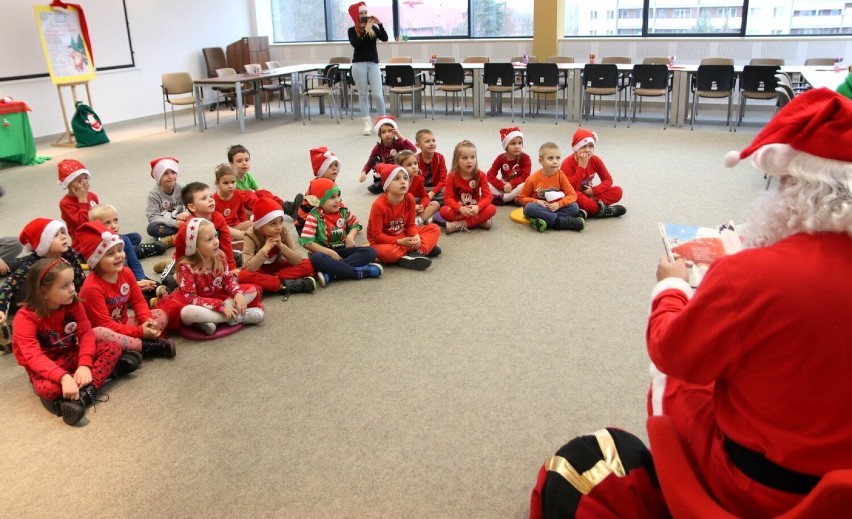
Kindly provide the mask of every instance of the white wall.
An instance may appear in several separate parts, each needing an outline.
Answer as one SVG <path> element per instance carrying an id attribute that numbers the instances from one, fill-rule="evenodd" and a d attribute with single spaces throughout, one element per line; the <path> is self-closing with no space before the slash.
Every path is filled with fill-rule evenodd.
<path id="1" fill-rule="evenodd" d="M 162 113 L 162 99 L 160 85 L 161 74 L 166 72 L 187 71 L 195 77 L 205 77 L 206 71 L 201 49 L 210 46 L 226 46 L 242 37 L 252 35 L 248 4 L 254 0 L 184 0 L 179 2 L 163 0 L 126 0 L 136 64 L 136 68 L 102 72 L 90 84 L 93 108 L 106 124 Z M 47 78 L 0 83 L 2 93 L 24 101 L 33 109 L 29 117 L 35 137 L 60 134 L 65 130 L 56 86 Z M 70 94 L 66 94 L 66 107 L 73 116 Z M 80 97 L 85 100 L 84 88 L 77 88 Z"/>

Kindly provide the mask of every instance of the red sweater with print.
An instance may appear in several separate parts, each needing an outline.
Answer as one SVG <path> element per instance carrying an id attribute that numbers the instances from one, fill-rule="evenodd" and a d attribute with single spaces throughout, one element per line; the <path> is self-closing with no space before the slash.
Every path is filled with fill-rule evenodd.
<path id="1" fill-rule="evenodd" d="M 59 308 L 43 319 L 26 307 L 20 309 L 15 316 L 13 334 L 14 355 L 20 365 L 44 379 L 59 383 L 61 377 L 68 373 L 56 364 L 55 360 L 71 349 L 77 350 L 78 366 L 91 367 L 94 361 L 95 347 L 95 340 L 82 303 L 77 302 Z"/>
<path id="2" fill-rule="evenodd" d="M 418 160 L 418 164 L 421 174 L 424 179 L 424 186 L 432 192 L 436 194 L 441 192 L 445 188 L 447 173 L 446 161 L 443 155 L 437 152 L 434 153 L 431 162 L 425 163 L 422 152 L 417 154 Z"/>
<path id="3" fill-rule="evenodd" d="M 236 190 L 228 201 L 223 199 L 217 193 L 213 194 L 216 210 L 224 216 L 228 226 L 234 227 L 243 222 L 248 221 L 248 215 L 247 215 L 243 192 Z"/>
<path id="4" fill-rule="evenodd" d="M 393 142 L 390 146 L 385 146 L 381 141 L 376 144 L 371 152 L 369 158 L 361 171 L 368 172 L 374 169 L 375 165 L 380 163 L 395 164 L 395 156 L 399 151 L 408 150 L 416 152 L 416 146 L 407 139 L 400 140 L 395 138 Z"/>
<path id="5" fill-rule="evenodd" d="M 493 197 L 489 189 L 486 174 L 480 170 L 470 179 L 462 179 L 457 172 L 452 172 L 447 176 L 445 196 L 445 205 L 456 211 L 463 205 L 472 205 L 474 202 L 482 210 L 493 202 Z"/>
<path id="6" fill-rule="evenodd" d="M 87 201 L 81 203 L 75 196 L 67 195 L 61 198 L 59 205 L 62 219 L 65 223 L 67 228 L 68 234 L 71 239 L 71 243 L 76 246 L 76 231 L 79 226 L 89 221 L 89 210 L 99 204 L 99 200 L 96 194 L 89 192 L 87 196 Z"/>
<path id="7" fill-rule="evenodd" d="M 608 189 L 612 186 L 613 181 L 611 176 L 601 159 L 597 156 L 593 154 L 585 168 L 579 166 L 574 155 L 572 154 L 564 160 L 561 166 L 561 170 L 565 173 L 575 190 L 581 191 L 587 187 L 592 187 L 593 194 L 597 194 Z M 593 185 L 595 174 L 599 177 L 599 184 Z"/>
<path id="8" fill-rule="evenodd" d="M 372 204 L 367 231 L 367 237 L 370 244 L 396 244 L 398 239 L 418 234 L 417 228 L 414 222 L 415 218 L 415 207 L 416 203 L 413 195 L 409 193 L 404 194 L 403 201 L 397 204 L 392 204 L 384 192 Z"/>
<path id="9" fill-rule="evenodd" d="M 487 173 L 487 177 L 490 184 L 501 191 L 507 182 L 514 188 L 524 183 L 530 175 L 531 171 L 531 157 L 527 154 L 522 152 L 516 159 L 512 160 L 507 159 L 506 153 L 502 153 L 496 157 Z"/>
<path id="10" fill-rule="evenodd" d="M 137 338 L 142 338 L 143 332 L 141 324 L 152 317 L 150 309 L 132 272 L 128 267 L 124 267 L 115 283 L 111 283 L 102 278 L 97 272 L 91 274 L 86 277 L 80 295 L 85 304 L 87 316 L 93 326 L 102 326 L 124 335 Z M 127 326 L 129 308 L 133 309 L 138 326 Z"/>

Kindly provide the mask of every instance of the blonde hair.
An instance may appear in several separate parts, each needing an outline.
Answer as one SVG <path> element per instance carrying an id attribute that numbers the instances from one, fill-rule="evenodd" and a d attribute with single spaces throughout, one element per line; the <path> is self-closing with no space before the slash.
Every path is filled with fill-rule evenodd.
<path id="1" fill-rule="evenodd" d="M 417 131 L 415 138 L 415 142 L 420 142 L 421 138 L 427 135 L 434 135 L 432 131 L 428 129 L 422 129 Z"/>
<path id="2" fill-rule="evenodd" d="M 88 214 L 89 220 L 97 220 L 99 221 L 103 218 L 111 211 L 118 215 L 117 208 L 110 204 L 100 204 L 90 209 Z"/>
<path id="3" fill-rule="evenodd" d="M 539 149 L 539 158 L 543 157 L 546 151 L 551 150 L 555 150 L 561 153 L 561 151 L 557 144 L 549 141 L 541 145 Z"/>
<path id="4" fill-rule="evenodd" d="M 225 163 L 221 163 L 216 167 L 215 172 L 215 184 L 218 185 L 221 178 L 230 175 L 236 178 L 236 174 L 233 168 L 229 164 Z"/>
<path id="5" fill-rule="evenodd" d="M 416 154 L 410 150 L 401 150 L 396 154 L 395 159 L 396 164 L 402 166 L 406 159 L 413 157 L 416 159 Z"/>
<path id="6" fill-rule="evenodd" d="M 217 276 L 222 276 L 225 272 L 225 262 L 223 262 L 224 254 L 221 250 L 212 258 L 207 258 L 203 257 L 198 249 L 193 255 L 185 255 L 178 259 L 177 264 L 178 267 L 183 264 L 187 264 L 195 272 L 200 272 L 210 271 Z M 202 219 L 198 231 L 198 238 L 200 238 L 203 229 L 211 229 L 212 232 L 215 232 L 215 228 L 210 221 Z"/>
<path id="7" fill-rule="evenodd" d="M 471 141 L 467 140 L 463 140 L 456 145 L 454 149 L 452 162 L 451 165 L 451 172 L 457 174 L 459 173 L 458 167 L 458 163 L 461 152 L 459 151 L 463 148 L 472 148 L 476 153 L 476 147 Z M 474 166 L 474 180 L 478 171 L 478 158 Z"/>
<path id="8" fill-rule="evenodd" d="M 35 313 L 37 317 L 43 319 L 49 316 L 51 311 L 44 297 L 44 291 L 48 290 L 57 280 L 59 274 L 63 271 L 74 268 L 67 261 L 61 258 L 44 258 L 37 261 L 30 267 L 25 283 L 25 295 L 22 305 Z M 80 301 L 75 294 L 74 302 Z"/>

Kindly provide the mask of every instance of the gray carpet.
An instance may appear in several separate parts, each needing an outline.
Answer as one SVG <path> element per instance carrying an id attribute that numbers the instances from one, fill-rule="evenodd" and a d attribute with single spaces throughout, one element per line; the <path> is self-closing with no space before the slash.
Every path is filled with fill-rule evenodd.
<path id="1" fill-rule="evenodd" d="M 656 264 L 662 251 L 656 222 L 711 224 L 738 218 L 764 184 L 761 173 L 744 164 L 731 171 L 721 167 L 724 152 L 746 146 L 758 124 L 730 134 L 719 126 L 662 130 L 656 121 L 614 129 L 605 118 L 588 124 L 602 136 L 597 150 L 625 192 L 626 217 L 589 221 L 583 233 L 549 231 L 541 235 L 508 219 L 511 208 L 500 208 L 493 229 L 440 237 L 444 253 L 425 273 L 386 267 L 384 278 L 333 283 L 311 295 L 266 298 L 267 322 L 216 342 L 179 341 L 177 359 L 148 361 L 137 373 L 105 388 L 111 399 L 90 410 L 80 427 L 70 428 L 44 411 L 12 355 L 0 355 L 0 393 L 4 398 L 0 516 L 46 517 L 62 514 L 109 517 L 523 517 L 528 514 L 529 495 L 541 463 L 570 438 L 605 426 L 620 426 L 644 438 L 645 398 L 648 381 L 644 328 Z M 7 167 L 0 171 L 2 235 L 15 234 L 34 216 L 59 217 L 55 166 L 64 156 L 79 159 L 93 172 L 92 191 L 120 209 L 122 230 L 144 231 L 144 202 L 151 183 L 149 159 L 170 154 L 182 161 L 179 181 L 209 181 L 230 144 L 242 143 L 252 151 L 253 171 L 263 186 L 288 199 L 306 187 L 311 177 L 308 149 L 326 144 L 342 158 L 340 183 L 346 204 L 365 223 L 373 197 L 356 179 L 376 138 L 360 136 L 358 119 L 338 124 L 318 117 L 306 126 L 281 118 L 248 122 L 244 136 L 223 111 L 223 123 L 200 135 L 190 124 L 190 114 L 179 116 L 180 132 L 163 131 L 158 120 L 111 131 L 133 135 L 101 147 L 77 150 L 39 149 L 55 158 L 41 166 Z M 432 128 L 449 163 L 455 142 L 467 137 L 479 146 L 480 167 L 485 170 L 500 150 L 498 131 L 509 119 L 412 121 L 403 115 L 402 132 L 412 139 L 418 128 Z M 552 139 L 567 153 L 576 124 L 542 117 L 521 126 L 535 166 L 539 144 Z"/>

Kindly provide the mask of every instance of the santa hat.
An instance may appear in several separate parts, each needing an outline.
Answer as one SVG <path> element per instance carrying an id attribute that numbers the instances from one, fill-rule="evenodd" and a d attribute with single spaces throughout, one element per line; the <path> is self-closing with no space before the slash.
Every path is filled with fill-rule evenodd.
<path id="1" fill-rule="evenodd" d="M 37 255 L 42 257 L 47 253 L 54 238 L 59 231 L 63 230 L 67 233 L 66 226 L 63 222 L 46 218 L 37 218 L 27 223 L 19 235 L 19 241 L 23 245 L 25 252 L 35 251 Z"/>
<path id="2" fill-rule="evenodd" d="M 197 241 L 200 228 L 206 220 L 202 218 L 192 218 L 185 223 L 179 230 L 174 239 L 175 253 L 175 258 L 179 259 L 184 256 L 192 256 L 196 253 Z"/>
<path id="3" fill-rule="evenodd" d="M 572 149 L 575 153 L 584 146 L 591 143 L 596 144 L 598 140 L 598 135 L 593 131 L 581 128 L 574 133 L 572 140 Z"/>
<path id="4" fill-rule="evenodd" d="M 509 144 L 514 138 L 519 137 L 523 139 L 523 135 L 519 128 L 519 127 L 500 128 L 500 136 L 502 148 L 505 150 Z"/>
<path id="5" fill-rule="evenodd" d="M 401 166 L 392 164 L 380 163 L 375 166 L 376 171 L 380 174 L 383 191 L 387 191 L 392 181 L 396 178 L 397 174 L 402 173 L 408 178 L 408 173 L 406 169 Z"/>
<path id="6" fill-rule="evenodd" d="M 87 170 L 83 164 L 76 160 L 72 159 L 63 159 L 58 165 L 58 182 L 63 188 L 67 189 L 70 184 L 78 177 L 83 174 L 87 174 L 91 177 L 91 173 Z"/>
<path id="7" fill-rule="evenodd" d="M 798 95 L 774 116 L 748 147 L 739 152 L 732 151 L 725 155 L 725 167 L 732 167 L 750 155 L 754 165 L 768 174 L 781 177 L 785 175 L 802 176 L 803 171 L 793 171 L 788 167 L 795 158 L 801 155 L 810 156 L 808 169 L 821 168 L 845 171 L 852 177 L 852 101 L 826 88 L 810 90 Z"/>
<path id="8" fill-rule="evenodd" d="M 178 160 L 172 157 L 163 157 L 154 159 L 150 162 L 151 166 L 151 177 L 159 184 L 161 178 L 166 171 L 170 169 L 178 175 L 179 171 Z"/>
<path id="9" fill-rule="evenodd" d="M 356 27 L 360 27 L 360 23 L 359 10 L 361 6 L 366 6 L 366 3 L 362 1 L 357 3 L 351 4 L 348 9 L 348 12 L 354 23 Z"/>
<path id="10" fill-rule="evenodd" d="M 336 162 L 340 163 L 338 157 L 324 146 L 323 147 L 315 148 L 310 150 L 310 155 L 313 172 L 316 177 L 322 177 L 326 172 L 332 163 Z"/>
<path id="11" fill-rule="evenodd" d="M 325 178 L 316 178 L 310 182 L 305 198 L 312 206 L 319 207 L 331 198 L 336 193 L 340 192 L 339 186 L 336 185 L 332 180 Z"/>
<path id="12" fill-rule="evenodd" d="M 79 253 L 86 258 L 86 262 L 90 269 L 94 269 L 97 264 L 111 247 L 123 243 L 121 237 L 111 232 L 100 221 L 90 221 L 83 224 L 77 229 L 75 245 Z"/>
<path id="13" fill-rule="evenodd" d="M 383 125 L 391 125 L 394 129 L 398 130 L 398 125 L 393 116 L 387 115 L 377 117 L 374 126 L 375 131 L 377 135 L 380 133 L 380 130 Z"/>
<path id="14" fill-rule="evenodd" d="M 257 229 L 279 217 L 283 217 L 285 214 L 280 204 L 277 203 L 274 199 L 268 198 L 258 198 L 253 207 L 253 228 Z"/>

